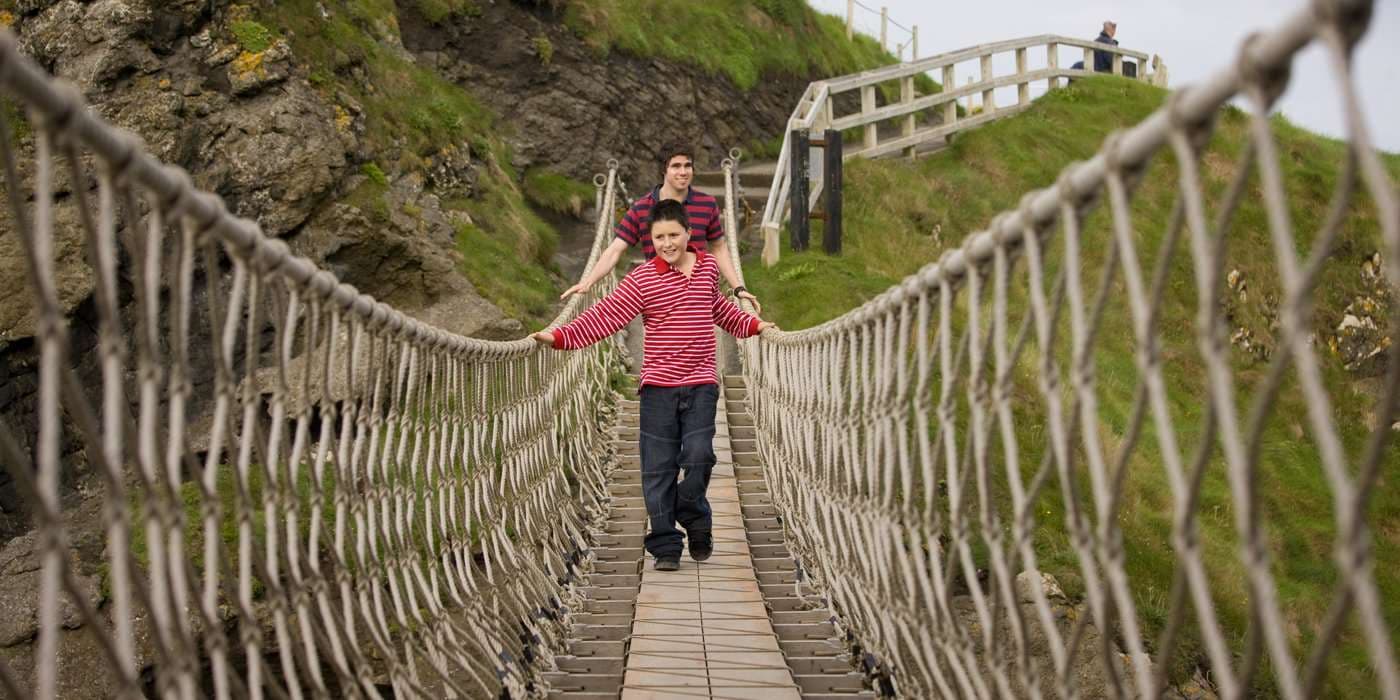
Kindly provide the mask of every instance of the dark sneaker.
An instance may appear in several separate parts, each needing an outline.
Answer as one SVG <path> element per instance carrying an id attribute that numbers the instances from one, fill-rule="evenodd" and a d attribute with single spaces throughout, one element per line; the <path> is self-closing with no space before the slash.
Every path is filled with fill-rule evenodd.
<path id="1" fill-rule="evenodd" d="M 655 571 L 677 571 L 680 567 L 678 555 L 677 557 L 663 557 L 656 560 L 654 567 Z"/>
<path id="2" fill-rule="evenodd" d="M 713 541 L 712 534 L 707 531 L 703 532 L 688 533 L 689 541 L 689 552 L 692 559 L 698 562 L 703 561 L 709 558 L 713 551 Z"/>

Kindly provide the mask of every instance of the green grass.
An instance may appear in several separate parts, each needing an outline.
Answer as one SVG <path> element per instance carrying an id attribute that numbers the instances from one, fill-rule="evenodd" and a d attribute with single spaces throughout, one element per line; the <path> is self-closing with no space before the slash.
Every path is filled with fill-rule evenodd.
<path id="1" fill-rule="evenodd" d="M 524 194 L 530 202 L 538 207 L 561 214 L 566 214 L 577 218 L 581 217 L 585 208 L 594 202 L 597 189 L 592 185 L 578 181 L 545 168 L 533 168 L 525 172 L 523 187 Z"/>
<path id="2" fill-rule="evenodd" d="M 553 318 L 557 301 L 557 270 L 552 260 L 559 234 L 523 203 L 521 195 L 507 178 L 497 178 L 475 199 L 444 202 L 444 206 L 464 208 L 473 218 L 473 224 L 458 227 L 457 243 L 464 260 L 464 272 L 482 296 L 530 327 L 540 327 Z"/>
<path id="3" fill-rule="evenodd" d="M 643 57 L 656 56 L 702 68 L 714 74 L 725 75 L 743 90 L 752 87 L 765 75 L 813 76 L 836 76 L 893 63 L 896 58 L 880 48 L 876 40 L 860 35 L 847 41 L 842 19 L 816 12 L 800 0 L 714 0 L 706 2 L 677 3 L 648 0 L 573 0 L 565 5 L 565 22 L 600 54 L 614 49 Z"/>
<path id="4" fill-rule="evenodd" d="M 326 98 L 340 105 L 341 95 L 348 95 L 363 109 L 365 128 L 362 138 L 372 159 L 359 166 L 368 179 L 345 198 L 380 222 L 389 220 L 387 194 L 390 181 L 403 172 L 421 170 L 442 148 L 466 146 L 479 164 L 477 189 L 472 198 L 443 203 L 447 207 L 469 211 L 475 224 L 457 236 L 464 257 L 463 272 L 487 300 L 528 324 L 550 319 L 559 283 L 548 271 L 559 234 L 530 209 L 525 193 L 538 195 L 537 204 L 546 208 L 566 207 L 583 185 L 542 172 L 527 180 L 523 191 L 510 164 L 509 148 L 500 137 L 505 125 L 486 107 L 461 88 L 389 48 L 398 41 L 398 10 L 393 0 L 351 0 L 323 20 L 314 0 L 291 0 L 265 10 L 259 20 L 289 40 L 296 58 L 307 65 L 313 82 Z M 470 0 L 418 0 L 415 9 L 434 22 L 479 11 Z M 367 79 L 356 78 L 359 70 Z"/>
<path id="5" fill-rule="evenodd" d="M 1136 123 L 1163 103 L 1164 92 L 1120 79 L 1099 77 L 1047 95 L 1026 113 L 962 135 L 947 151 L 921 161 L 852 161 L 846 170 L 845 238 L 841 257 L 784 251 L 777 267 L 746 266 L 746 281 L 765 304 L 765 314 L 791 331 L 842 315 L 933 260 L 1033 189 L 1051 185 L 1066 163 L 1092 155 L 1110 130 Z M 1330 491 L 1306 417 L 1306 399 L 1291 371 L 1264 427 L 1255 487 L 1289 638 L 1296 658 L 1303 662 L 1339 583 L 1332 552 L 1337 532 Z M 1151 652 L 1168 617 L 1167 601 L 1176 562 L 1171 545 L 1172 491 L 1162 464 L 1160 438 L 1150 416 L 1131 456 L 1119 520 L 1126 548 L 1126 567 Z M 1365 196 L 1357 197 L 1315 292 L 1314 320 L 1334 419 L 1347 455 L 1357 460 L 1368 436 L 1375 382 L 1346 372 L 1323 341 L 1334 333 L 1345 306 L 1358 296 L 1377 293 L 1359 275 L 1362 260 L 1382 247 L 1374 208 Z M 1168 401 L 1175 436 L 1188 463 L 1202 437 L 1207 375 L 1195 343 L 1197 303 L 1188 243 L 1182 240 L 1168 267 L 1168 284 L 1158 323 Z M 1217 613 L 1238 661 L 1248 621 L 1247 592 L 1224 457 L 1216 446 L 1209 455 L 1198 508 L 1200 540 Z M 1224 304 L 1231 329 L 1245 327 L 1275 353 L 1274 308 L 1280 294 L 1259 179 L 1255 174 L 1227 234 L 1227 270 L 1238 270 L 1249 284 L 1246 299 L 1230 293 Z M 1099 436 L 1112 460 L 1128 428 L 1139 371 L 1135 363 L 1132 314 L 1121 273 L 1111 290 L 1094 358 L 1099 406 Z M 1344 157 L 1344 143 L 1320 137 L 1273 118 L 1299 253 L 1306 253 L 1323 218 Z M 1385 471 L 1371 499 L 1376 578 L 1391 636 L 1400 635 L 1400 497 Z M 1169 152 L 1157 155 L 1132 201 L 1132 218 L 1141 266 L 1150 279 L 1176 193 L 1177 165 Z M 1010 375 L 1019 463 L 1027 482 L 1045 453 L 1048 415 L 1037 381 L 1040 369 L 1035 335 Z M 1066 533 L 1061 486 L 1054 477 L 1036 505 L 1035 537 L 1041 567 L 1057 576 L 1072 597 L 1084 593 L 1077 560 Z M 1223 112 L 1201 169 L 1212 215 L 1242 154 L 1248 117 L 1234 109 Z M 1337 697 L 1375 686 L 1361 633 L 1353 619 L 1334 645 L 1323 696 Z M 1110 219 L 1101 204 L 1084 223 L 1082 258 L 1076 262 L 1092 295 L 1107 261 Z M 1231 362 L 1240 414 L 1246 415 L 1269 368 L 1263 359 L 1235 350 Z M 1186 628 L 1170 664 L 1174 679 L 1183 680 L 1206 658 L 1193 612 L 1188 607 Z M 1028 311 L 1025 265 L 1014 270 L 1007 307 L 1013 334 Z M 1012 512 L 1001 466 L 1008 457 L 994 434 L 991 461 L 999 478 L 994 501 L 1005 523 Z M 1069 321 L 1062 313 L 1056 350 L 1063 376 L 1067 376 Z M 1264 664 L 1249 697 L 1274 697 L 1272 670 Z M 1061 237 L 1055 236 L 1045 254 L 1049 274 L 1064 269 Z M 967 291 L 958 295 L 955 327 L 965 327 Z M 1089 494 L 1080 451 L 1075 486 Z M 1400 156 L 1384 157 L 1393 177 L 1400 177 Z M 984 324 L 993 308 L 989 297 L 982 304 Z M 958 397 L 965 427 L 967 398 Z"/>
<path id="6" fill-rule="evenodd" d="M 240 534 L 238 512 L 240 506 L 249 509 L 250 539 L 255 546 L 254 557 L 265 551 L 268 526 L 262 503 L 266 481 L 261 466 L 251 465 L 244 491 L 240 494 L 237 470 L 229 465 L 222 465 L 216 470 L 214 491 L 218 509 L 216 525 L 221 551 L 226 553 L 233 576 L 238 572 Z M 203 576 L 205 564 L 205 500 L 202 488 L 194 481 L 183 481 L 178 492 L 184 552 L 196 574 Z M 310 535 L 312 494 L 316 483 L 310 467 L 304 465 L 298 472 L 294 495 L 297 511 L 298 538 L 305 541 Z M 328 463 L 323 478 L 320 542 L 328 547 L 334 534 L 335 508 L 330 496 L 335 492 L 335 469 Z M 148 567 L 150 544 L 145 527 L 134 527 L 131 531 L 130 549 L 139 566 Z M 129 504 L 130 512 L 151 518 L 155 515 L 139 491 L 132 491 Z M 279 508 L 276 518 L 279 546 L 285 546 L 285 522 Z M 264 593 L 263 581 L 254 568 L 254 598 L 261 598 Z M 144 518 L 138 517 L 134 521 L 143 523 Z"/>
<path id="7" fill-rule="evenodd" d="M 415 0 L 414 6 L 423 17 L 433 24 L 439 24 L 457 15 L 465 15 L 469 16 L 479 14 L 480 10 L 472 0 Z"/>
<path id="8" fill-rule="evenodd" d="M 258 22 L 250 20 L 240 20 L 232 23 L 230 29 L 235 39 L 243 50 L 252 53 L 259 53 L 266 50 L 271 46 L 274 36 L 268 28 Z"/>

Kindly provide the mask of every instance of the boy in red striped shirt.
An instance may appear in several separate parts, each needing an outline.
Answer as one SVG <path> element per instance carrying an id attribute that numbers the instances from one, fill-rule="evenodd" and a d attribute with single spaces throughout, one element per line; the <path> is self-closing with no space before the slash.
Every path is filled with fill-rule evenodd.
<path id="1" fill-rule="evenodd" d="M 690 244 L 686 210 L 679 201 L 659 201 L 651 213 L 650 236 L 658 255 L 633 269 L 612 293 L 565 326 L 534 334 L 534 340 L 557 349 L 579 349 L 595 343 L 625 327 L 639 313 L 643 316 L 645 332 L 640 397 L 640 443 L 644 500 L 651 528 L 644 545 L 656 560 L 656 570 L 678 570 L 683 538 L 676 523 L 685 529 L 691 557 L 697 562 L 707 559 L 713 550 L 711 510 L 705 494 L 716 459 L 713 447 L 718 390 L 714 328 L 716 324 L 739 339 L 757 335 L 774 324 L 747 313 L 719 293 L 719 269 L 713 256 Z M 677 473 L 684 472 L 678 485 Z"/>

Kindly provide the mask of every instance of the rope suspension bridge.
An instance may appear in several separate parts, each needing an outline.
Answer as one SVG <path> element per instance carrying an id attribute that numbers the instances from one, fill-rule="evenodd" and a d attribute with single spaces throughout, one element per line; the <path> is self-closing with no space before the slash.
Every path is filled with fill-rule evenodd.
<path id="1" fill-rule="evenodd" d="M 1370 695 L 1400 700 L 1400 670 L 1375 573 L 1373 496 L 1397 461 L 1391 443 L 1400 410 L 1400 348 L 1388 347 L 1371 422 L 1360 431 L 1337 424 L 1312 329 L 1311 302 L 1340 232 L 1364 216 L 1379 229 L 1387 284 L 1400 288 L 1400 202 L 1363 119 L 1350 59 L 1372 13 L 1366 0 L 1320 0 L 1241 45 L 1237 62 L 1200 84 L 1172 93 L 1163 109 L 1121 133 L 930 265 L 859 308 L 817 327 L 721 344 L 727 364 L 716 444 L 714 557 L 669 573 L 644 565 L 635 403 L 613 389 L 627 352 L 620 338 L 574 354 L 540 351 L 531 339 L 488 343 L 427 326 L 335 279 L 142 150 L 134 138 L 92 116 L 78 95 L 21 54 L 12 35 L 0 32 L 0 89 L 24 108 L 0 130 L 9 221 L 26 256 L 39 358 L 37 435 L 22 435 L 0 422 L 0 455 L 37 520 L 32 552 L 41 577 L 32 679 L 0 662 L 3 695 L 51 699 L 73 687 L 58 654 L 63 635 L 88 635 L 106 679 L 115 697 L 875 697 L 1159 697 L 1173 692 L 1168 674 L 1187 631 L 1197 635 L 1219 696 L 1317 697 L 1344 634 L 1363 647 Z M 1304 395 L 1303 439 L 1316 451 L 1332 504 L 1334 598 L 1323 617 L 1299 620 L 1287 609 L 1260 501 L 1261 437 L 1283 391 Z M 1331 207 L 1319 230 L 1297 235 L 1268 108 L 1288 86 L 1290 60 L 1310 45 L 1326 53 L 1348 137 Z M 1231 360 L 1222 303 L 1230 222 L 1253 186 L 1266 207 L 1268 235 L 1279 284 L 1277 348 L 1261 378 L 1245 378 Z M 1148 621 L 1125 562 L 1125 486 L 1147 471 L 1167 486 L 1166 542 L 1173 574 L 1163 616 Z M 55 231 L 61 207 L 74 209 L 94 285 L 96 352 L 81 358 L 57 295 Z M 1222 472 L 1247 618 L 1239 628 L 1220 615 L 1200 532 L 1206 471 Z M 1172 283 L 1195 289 L 1194 344 L 1204 370 L 1198 423 L 1184 427 L 1167 369 L 1163 298 Z M 77 469 L 100 478 L 106 593 L 94 599 L 70 547 L 76 517 L 60 498 L 60 475 Z M 1247 103 L 1248 140 L 1222 195 L 1203 185 L 1203 155 L 1227 101 Z M 1177 197 L 1164 230 L 1142 235 L 1133 196 L 1148 173 L 1170 166 Z M 1111 388 L 1095 373 L 1100 352 L 1115 345 L 1132 353 L 1117 431 L 1103 429 Z M 620 185 L 615 163 L 600 181 L 592 265 L 609 241 Z M 1048 583 L 1049 547 L 1079 580 L 1080 605 Z M 565 304 L 551 326 L 566 323 L 613 288 L 614 276 Z M 727 225 L 736 233 L 734 160 L 725 165 Z M 1103 331 L 1112 314 L 1130 320 L 1131 338 Z M 214 377 L 208 396 L 193 389 L 199 374 Z"/>

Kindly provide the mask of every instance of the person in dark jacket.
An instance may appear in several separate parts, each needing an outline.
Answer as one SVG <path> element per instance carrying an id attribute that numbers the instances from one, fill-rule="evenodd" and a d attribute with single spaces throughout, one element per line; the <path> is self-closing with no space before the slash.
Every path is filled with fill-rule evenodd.
<path id="1" fill-rule="evenodd" d="M 1106 51 L 1094 50 L 1094 68 L 1095 72 L 1108 73 L 1113 72 L 1113 53 Z M 1094 41 L 1117 46 L 1119 42 L 1115 39 L 1116 31 L 1116 23 L 1112 21 L 1105 21 L 1101 32 Z"/>

